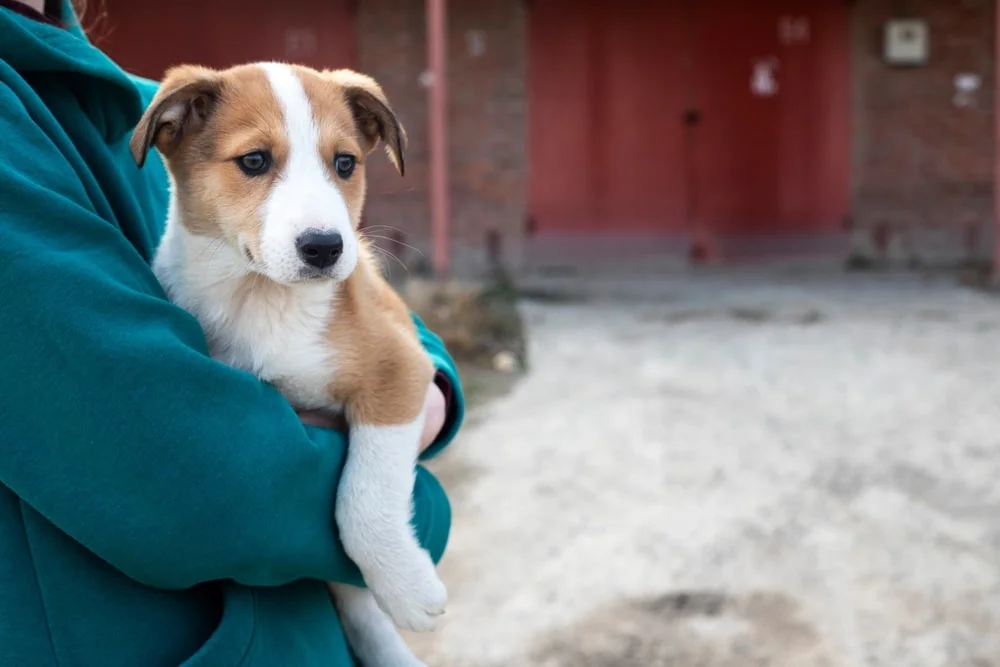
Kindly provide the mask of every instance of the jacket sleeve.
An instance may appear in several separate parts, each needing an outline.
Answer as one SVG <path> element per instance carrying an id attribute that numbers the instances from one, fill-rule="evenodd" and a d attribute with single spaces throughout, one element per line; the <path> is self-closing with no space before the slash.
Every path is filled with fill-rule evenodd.
<path id="1" fill-rule="evenodd" d="M 271 586 L 307 578 L 362 584 L 359 572 L 343 552 L 335 527 L 333 501 L 347 446 L 341 433 L 304 426 L 276 389 L 208 357 L 203 333 L 195 318 L 168 302 L 147 264 L 114 223 L 96 214 L 83 177 L 5 88 L 0 88 L 0 137 L 17 137 L 0 152 L 0 366 L 0 482 L 68 535 L 133 579 L 160 588 L 185 588 L 205 581 L 231 579 L 246 585 Z M 445 493 L 431 474 L 418 467 L 414 491 L 414 524 L 419 539 L 437 562 L 446 546 L 451 511 Z M 452 364 L 435 336 L 421 332 L 436 365 L 457 386 Z"/>

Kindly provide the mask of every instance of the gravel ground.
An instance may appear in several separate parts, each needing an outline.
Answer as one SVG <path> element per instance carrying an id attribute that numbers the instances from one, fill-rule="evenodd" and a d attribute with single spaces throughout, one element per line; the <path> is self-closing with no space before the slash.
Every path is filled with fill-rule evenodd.
<path id="1" fill-rule="evenodd" d="M 455 446 L 435 465 L 451 491 L 456 516 L 452 541 L 441 571 L 452 593 L 446 621 L 435 634 L 411 639 L 431 667 L 705 667 L 788 666 L 997 667 L 1000 658 L 1000 300 L 959 288 L 945 280 L 800 271 L 729 271 L 690 277 L 564 279 L 563 285 L 588 299 L 525 303 L 531 370 L 508 394 L 483 407 Z"/>

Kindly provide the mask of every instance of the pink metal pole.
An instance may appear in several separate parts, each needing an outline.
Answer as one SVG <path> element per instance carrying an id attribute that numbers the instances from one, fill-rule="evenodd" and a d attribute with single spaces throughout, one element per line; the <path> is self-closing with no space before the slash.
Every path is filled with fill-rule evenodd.
<path id="1" fill-rule="evenodd" d="M 449 222 L 450 217 L 447 126 L 447 29 L 446 0 L 426 0 L 428 59 L 431 81 L 429 93 L 429 126 L 430 172 L 429 187 L 434 270 L 438 278 L 445 277 L 450 269 Z"/>
<path id="2" fill-rule="evenodd" d="M 1000 286 L 1000 112 L 994 114 L 995 118 L 994 135 L 994 236 L 993 271 L 992 281 L 994 285 Z M 996 72 L 994 85 L 995 99 L 994 105 L 1000 104 L 1000 66 L 1000 39 L 996 39 L 995 53 L 994 55 Z M 1000 6 L 996 12 L 995 25 L 996 35 L 1000 36 Z"/>

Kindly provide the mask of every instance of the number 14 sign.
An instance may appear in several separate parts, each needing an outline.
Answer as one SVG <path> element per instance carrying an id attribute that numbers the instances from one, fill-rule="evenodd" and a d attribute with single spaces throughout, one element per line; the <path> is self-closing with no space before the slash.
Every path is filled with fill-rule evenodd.
<path id="1" fill-rule="evenodd" d="M 796 16 L 783 16 L 778 23 L 778 36 L 781 43 L 786 45 L 801 44 L 807 44 L 810 40 L 810 23 L 808 17 Z"/>

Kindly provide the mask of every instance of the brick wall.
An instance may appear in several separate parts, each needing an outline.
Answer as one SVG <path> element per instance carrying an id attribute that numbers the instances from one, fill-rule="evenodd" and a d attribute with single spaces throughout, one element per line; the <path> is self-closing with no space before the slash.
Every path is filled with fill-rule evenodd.
<path id="1" fill-rule="evenodd" d="M 453 253 L 456 273 L 470 273 L 485 266 L 486 235 L 490 230 L 502 233 L 504 258 L 515 261 L 521 250 L 527 190 L 526 135 L 526 62 L 527 56 L 525 3 L 518 0 L 451 0 L 448 4 L 449 34 L 449 115 Z M 429 262 L 428 152 L 427 133 L 427 90 L 420 81 L 426 65 L 426 28 L 423 0 L 360 0 L 358 7 L 359 68 L 380 80 L 409 134 L 406 177 L 400 180 L 386 160 L 374 160 L 370 167 L 370 195 L 365 224 L 375 227 L 376 235 L 387 231 L 376 226 L 385 225 L 405 231 L 406 242 L 419 248 Z M 407 265 L 420 263 L 414 252 L 406 250 Z"/>
<path id="2" fill-rule="evenodd" d="M 853 177 L 854 248 L 861 254 L 878 254 L 880 246 L 887 248 L 890 259 L 919 263 L 950 261 L 989 256 L 992 240 L 994 143 L 994 0 L 910 0 L 903 5 L 892 0 L 858 0 L 853 7 L 854 144 Z M 881 62 L 882 26 L 897 7 L 907 7 L 911 16 L 929 21 L 932 57 L 927 65 L 910 69 L 889 67 Z M 954 77 L 962 72 L 981 76 L 982 87 L 967 106 L 956 106 Z"/>
<path id="3" fill-rule="evenodd" d="M 858 254 L 887 256 L 904 263 L 932 263 L 990 256 L 993 241 L 994 89 L 995 0 L 855 0 L 852 7 L 853 147 L 852 174 L 852 249 Z M 492 229 L 503 233 L 505 259 L 516 261 L 522 255 L 528 182 L 526 101 L 527 45 L 526 3 L 520 0 L 449 0 L 450 157 L 454 264 L 460 274 L 484 266 L 485 234 Z M 407 178 L 399 179 L 385 160 L 376 160 L 371 167 L 371 196 L 366 223 L 399 228 L 429 259 L 427 93 L 419 79 L 426 62 L 424 0 L 358 0 L 359 67 L 380 79 L 410 132 Z M 932 60 L 925 66 L 910 69 L 886 66 L 881 58 L 883 24 L 900 9 L 930 22 Z M 978 74 L 983 85 L 967 107 L 954 104 L 954 76 L 961 73 Z M 478 34 L 483 38 L 484 53 L 474 56 L 468 47 Z M 413 266 L 419 258 L 410 252 L 406 260 Z"/>

